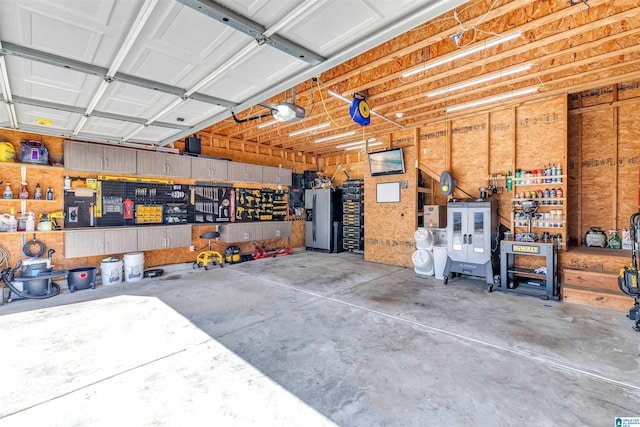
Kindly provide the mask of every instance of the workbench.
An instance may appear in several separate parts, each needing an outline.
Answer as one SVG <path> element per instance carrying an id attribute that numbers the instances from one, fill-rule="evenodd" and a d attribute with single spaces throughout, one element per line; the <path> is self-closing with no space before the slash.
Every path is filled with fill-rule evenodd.
<path id="1" fill-rule="evenodd" d="M 500 282 L 497 289 L 501 291 L 537 296 L 542 299 L 548 299 L 559 300 L 560 296 L 557 267 L 557 245 L 553 243 L 531 242 L 523 242 L 508 240 L 502 240 L 500 246 Z M 516 267 L 516 259 L 520 256 L 532 256 L 544 258 L 544 268 L 530 268 Z"/>

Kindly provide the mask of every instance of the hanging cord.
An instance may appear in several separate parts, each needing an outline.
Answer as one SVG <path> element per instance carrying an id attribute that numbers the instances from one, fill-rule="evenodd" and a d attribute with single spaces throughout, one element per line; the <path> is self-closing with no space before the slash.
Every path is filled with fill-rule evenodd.
<path id="1" fill-rule="evenodd" d="M 334 126 L 338 128 L 344 128 L 348 126 L 341 126 L 336 123 L 329 112 L 326 105 L 324 98 L 322 94 L 322 90 L 320 87 L 320 80 L 316 79 L 318 90 L 320 97 L 325 113 Z"/>
<path id="2" fill-rule="evenodd" d="M 7 250 L 1 247 L 0 248 L 0 270 L 2 270 L 9 267 L 10 266 L 9 261 L 10 263 L 10 256 Z"/>

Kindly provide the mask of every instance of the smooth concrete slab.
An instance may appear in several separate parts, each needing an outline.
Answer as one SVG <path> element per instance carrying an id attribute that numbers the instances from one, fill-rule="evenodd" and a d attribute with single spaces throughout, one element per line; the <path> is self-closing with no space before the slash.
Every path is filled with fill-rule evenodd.
<path id="1" fill-rule="evenodd" d="M 0 317 L 4 354 L 7 360 L 17 361 L 3 373 L 3 385 L 0 389 L 0 426 L 31 426 L 144 425 L 305 425 L 328 426 L 334 424 L 196 327 L 157 298 L 122 296 Z"/>
<path id="2" fill-rule="evenodd" d="M 155 425 L 178 425 L 185 415 L 167 403 L 168 396 L 181 394 L 180 381 L 160 361 L 179 358 L 171 364 L 181 366 L 181 354 L 206 355 L 219 345 L 276 384 L 318 416 L 320 423 L 329 421 L 346 426 L 399 425 L 406 426 L 445 425 L 612 425 L 615 417 L 640 415 L 640 336 L 623 313 L 542 300 L 537 298 L 497 292 L 487 293 L 485 281 L 458 277 L 446 286 L 438 279 L 417 277 L 411 269 L 366 262 L 354 253 L 327 254 L 297 250 L 294 255 L 248 262 L 211 270 L 175 269 L 161 278 L 64 294 L 46 300 L 13 302 L 0 307 L 0 342 L 3 346 L 5 331 L 38 322 L 50 307 L 80 307 L 84 319 L 96 319 L 100 310 L 92 310 L 91 302 L 121 300 L 125 295 L 166 305 L 173 323 L 196 326 L 171 343 L 186 350 L 171 353 L 171 344 L 160 347 L 167 357 L 116 375 L 123 387 L 140 388 L 142 379 L 147 388 L 154 390 L 140 408 Z M 40 330 L 33 327 L 26 334 L 43 357 L 57 360 L 59 347 L 46 337 L 51 327 Z M 204 362 L 186 376 L 220 392 L 229 385 L 217 383 L 208 373 L 212 368 Z M 154 304 L 146 302 L 139 318 L 130 319 L 139 331 L 154 327 Z M 258 425 L 300 425 L 269 418 Z M 99 333 L 82 345 L 101 347 Z M 103 400 L 122 405 L 117 396 L 105 393 Z M 224 425 L 243 425 L 244 419 L 228 419 Z M 114 366 L 136 365 L 125 357 Z M 46 401 L 19 413 L 39 411 Z M 164 424 L 155 417 L 158 412 L 173 423 Z M 37 348 L 38 336 L 49 345 Z M 45 324 L 54 326 L 63 322 L 57 318 Z M 193 405 L 194 412 L 210 410 Z M 13 316 L 25 316 L 23 321 L 15 322 Z M 105 361 L 105 371 L 116 362 Z M 96 386 L 89 384 L 71 394 Z M 167 384 L 178 381 L 175 388 Z"/>

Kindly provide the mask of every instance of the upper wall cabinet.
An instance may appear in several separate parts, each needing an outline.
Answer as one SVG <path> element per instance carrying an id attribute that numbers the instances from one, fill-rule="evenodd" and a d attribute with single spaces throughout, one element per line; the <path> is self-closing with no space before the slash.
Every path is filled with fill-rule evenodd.
<path id="1" fill-rule="evenodd" d="M 267 184 L 272 184 L 290 186 L 292 183 L 292 171 L 289 169 L 285 169 L 277 167 L 262 166 L 262 183 Z"/>
<path id="2" fill-rule="evenodd" d="M 64 141 L 64 166 L 66 169 L 90 171 L 133 174 L 136 173 L 136 150 L 119 147 L 71 141 Z"/>
<path id="3" fill-rule="evenodd" d="M 191 177 L 196 180 L 222 181 L 226 181 L 228 176 L 228 165 L 230 161 L 195 157 L 191 157 Z"/>
<path id="4" fill-rule="evenodd" d="M 189 178 L 191 177 L 191 157 L 173 154 L 168 154 L 138 150 L 137 155 L 137 174 L 140 175 Z"/>
<path id="5" fill-rule="evenodd" d="M 258 183 L 262 183 L 262 166 L 241 163 L 229 162 L 228 165 L 228 176 L 227 180 L 231 182 L 241 182 Z"/>

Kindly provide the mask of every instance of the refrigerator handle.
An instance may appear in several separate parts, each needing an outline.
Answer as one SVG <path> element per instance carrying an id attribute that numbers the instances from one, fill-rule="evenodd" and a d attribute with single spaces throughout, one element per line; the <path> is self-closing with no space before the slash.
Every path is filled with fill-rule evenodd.
<path id="1" fill-rule="evenodd" d="M 317 214 L 316 209 L 316 199 L 317 195 L 315 194 L 313 195 L 312 204 L 312 238 L 313 242 L 316 242 L 316 218 Z"/>

